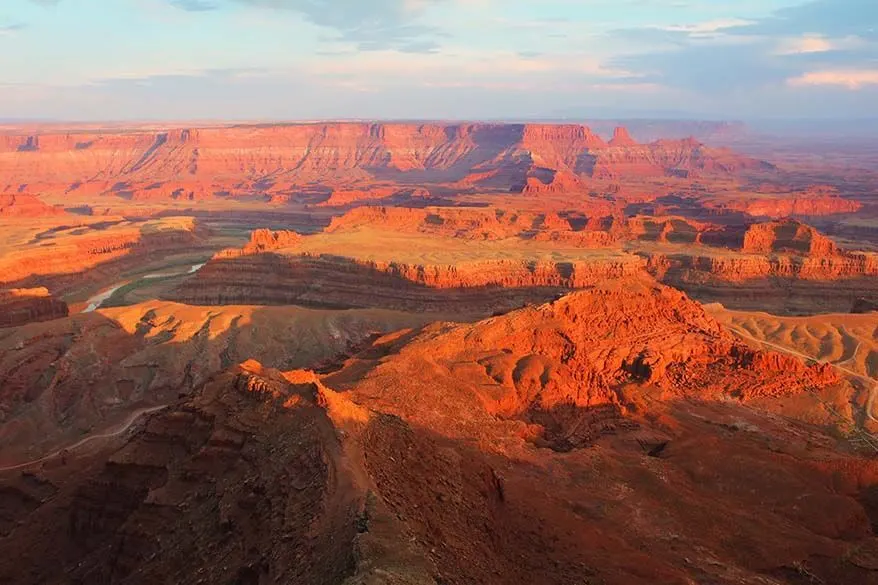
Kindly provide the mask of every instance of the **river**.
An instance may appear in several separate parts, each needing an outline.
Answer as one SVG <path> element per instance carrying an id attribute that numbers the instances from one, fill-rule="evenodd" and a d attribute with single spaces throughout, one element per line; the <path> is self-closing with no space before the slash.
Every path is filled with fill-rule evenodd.
<path id="1" fill-rule="evenodd" d="M 91 313 L 98 309 L 116 292 L 131 281 L 126 281 L 104 291 L 99 293 L 88 299 L 86 308 L 81 313 Z M 158 274 L 151 274 L 140 277 L 138 280 L 145 280 L 170 277 L 194 274 L 204 267 L 206 263 L 194 264 L 186 273 Z"/>

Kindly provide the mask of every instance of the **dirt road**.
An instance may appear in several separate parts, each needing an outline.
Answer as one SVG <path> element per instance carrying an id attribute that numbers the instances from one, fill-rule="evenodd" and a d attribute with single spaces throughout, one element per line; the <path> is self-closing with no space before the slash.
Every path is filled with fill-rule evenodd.
<path id="1" fill-rule="evenodd" d="M 22 469 L 38 464 L 57 456 L 66 451 L 73 451 L 93 441 L 103 439 L 108 439 L 120 436 L 131 428 L 138 419 L 145 415 L 165 409 L 168 405 L 162 405 L 143 409 L 133 412 L 125 422 L 116 429 L 112 431 L 100 434 L 88 436 L 77 442 L 38 459 L 12 466 L 0 467 L 0 472 Z"/>

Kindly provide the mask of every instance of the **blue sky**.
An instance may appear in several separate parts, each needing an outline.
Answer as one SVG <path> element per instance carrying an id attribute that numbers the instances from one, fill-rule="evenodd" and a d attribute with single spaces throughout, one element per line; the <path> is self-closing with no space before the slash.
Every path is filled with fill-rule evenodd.
<path id="1" fill-rule="evenodd" d="M 878 0 L 4 0 L 0 5 L 0 118 L 44 118 L 78 120 L 163 119 L 476 118 L 680 116 L 746 119 L 769 117 L 878 117 Z"/>

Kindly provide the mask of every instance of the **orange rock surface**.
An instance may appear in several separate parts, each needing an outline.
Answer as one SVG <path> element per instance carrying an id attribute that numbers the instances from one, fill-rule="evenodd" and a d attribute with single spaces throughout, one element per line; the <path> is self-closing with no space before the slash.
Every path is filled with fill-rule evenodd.
<path id="1" fill-rule="evenodd" d="M 45 204 L 36 197 L 32 195 L 17 193 L 19 194 L 4 194 L 0 193 L 0 218 L 7 217 L 32 218 L 57 215 L 65 213 L 62 209 Z"/>

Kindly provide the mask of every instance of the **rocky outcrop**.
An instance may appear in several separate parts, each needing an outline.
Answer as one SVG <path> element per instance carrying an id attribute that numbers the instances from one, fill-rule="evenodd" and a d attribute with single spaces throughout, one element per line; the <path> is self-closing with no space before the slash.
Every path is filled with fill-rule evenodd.
<path id="1" fill-rule="evenodd" d="M 0 218 L 14 217 L 15 218 L 31 218 L 60 215 L 65 213 L 62 208 L 45 204 L 40 199 L 33 195 L 19 193 L 13 194 L 4 194 L 0 193 Z"/>
<path id="2" fill-rule="evenodd" d="M 51 296 L 48 290 L 44 288 L 35 288 L 33 289 L 14 289 L 0 290 L 0 328 L 20 326 L 29 323 L 51 320 L 66 317 L 69 311 L 66 303 Z"/>
<path id="3" fill-rule="evenodd" d="M 821 234 L 811 226 L 792 220 L 753 225 L 747 231 L 744 237 L 742 252 L 749 254 L 765 254 L 782 253 L 804 255 L 810 257 L 830 257 L 839 255 L 839 249 L 831 239 Z"/>
<path id="4" fill-rule="evenodd" d="M 244 249 L 244 253 L 249 254 L 293 247 L 301 241 L 302 236 L 294 231 L 273 231 L 264 229 L 260 229 L 251 233 L 251 237 L 249 242 Z"/>
<path id="5" fill-rule="evenodd" d="M 575 408 L 625 407 L 621 389 L 628 384 L 652 385 L 663 389 L 665 399 L 684 396 L 705 398 L 722 394 L 745 401 L 757 397 L 790 395 L 839 383 L 841 379 L 831 366 L 807 366 L 795 358 L 755 351 L 737 341 L 698 305 L 679 291 L 643 282 L 602 283 L 588 291 L 574 293 L 550 304 L 525 309 L 481 323 L 444 328 L 434 327 L 409 344 L 400 362 L 417 361 L 426 356 L 438 363 L 461 364 L 473 362 L 465 385 L 473 388 L 474 397 L 488 413 L 507 418 L 522 418 L 542 426 L 549 442 L 559 441 L 566 450 L 593 441 L 600 430 L 576 425 Z M 462 422 L 449 420 L 449 413 L 431 412 L 413 404 L 410 409 L 396 412 L 430 428 L 442 428 L 467 433 Z M 383 379 L 382 372 L 400 365 L 380 367 L 370 381 L 377 384 Z M 389 388 L 379 393 L 388 399 L 399 390 Z"/>
<path id="6" fill-rule="evenodd" d="M 637 145 L 637 143 L 630 135 L 626 127 L 615 127 L 613 137 L 609 142 L 609 146 L 614 147 L 632 147 Z"/>

